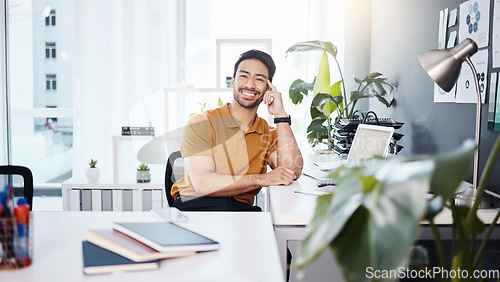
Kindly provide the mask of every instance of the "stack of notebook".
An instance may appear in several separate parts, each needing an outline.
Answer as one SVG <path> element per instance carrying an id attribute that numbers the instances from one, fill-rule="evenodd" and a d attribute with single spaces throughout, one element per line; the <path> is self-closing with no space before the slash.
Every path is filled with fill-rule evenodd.
<path id="1" fill-rule="evenodd" d="M 171 222 L 163 221 L 156 222 L 128 222 L 114 223 L 113 229 L 101 229 L 89 230 L 87 241 L 82 242 L 83 261 L 85 274 L 94 274 L 120 271 L 154 269 L 159 267 L 159 260 L 194 255 L 196 252 L 218 250 L 219 246 L 218 242 L 185 228 Z"/>

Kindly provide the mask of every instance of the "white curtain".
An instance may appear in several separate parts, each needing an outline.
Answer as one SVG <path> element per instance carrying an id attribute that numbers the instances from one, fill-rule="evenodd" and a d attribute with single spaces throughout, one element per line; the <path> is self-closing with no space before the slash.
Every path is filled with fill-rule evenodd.
<path id="1" fill-rule="evenodd" d="M 97 166 L 101 169 L 101 178 L 112 179 L 112 136 L 121 134 L 121 126 L 147 126 L 147 109 L 142 114 L 131 114 L 133 109 L 147 97 L 156 93 L 163 93 L 163 89 L 175 80 L 175 73 L 169 76 L 169 66 L 177 66 L 176 49 L 172 42 L 176 35 L 170 31 L 176 30 L 175 1 L 151 0 L 140 1 L 102 0 L 74 0 L 74 37 L 72 58 L 74 65 L 74 136 L 73 177 L 82 178 L 91 158 L 98 160 Z"/>

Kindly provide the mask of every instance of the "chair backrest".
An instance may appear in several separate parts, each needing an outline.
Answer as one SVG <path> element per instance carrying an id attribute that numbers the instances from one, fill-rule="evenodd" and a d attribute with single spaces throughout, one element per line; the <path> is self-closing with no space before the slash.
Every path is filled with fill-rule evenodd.
<path id="1" fill-rule="evenodd" d="M 0 174 L 5 175 L 19 175 L 23 177 L 24 183 L 24 196 L 26 200 L 30 207 L 30 210 L 32 210 L 33 198 L 33 176 L 31 170 L 28 168 L 23 166 L 9 165 L 2 165 L 4 166 L 0 166 Z"/>
<path id="2" fill-rule="evenodd" d="M 176 160 L 182 158 L 181 152 L 180 151 L 176 151 L 172 153 L 171 153 L 167 161 L 165 175 L 165 192 L 167 200 L 169 206 L 172 206 L 174 199 L 171 194 L 171 190 L 172 186 L 178 179 L 176 179 L 174 172 L 174 165 Z"/>

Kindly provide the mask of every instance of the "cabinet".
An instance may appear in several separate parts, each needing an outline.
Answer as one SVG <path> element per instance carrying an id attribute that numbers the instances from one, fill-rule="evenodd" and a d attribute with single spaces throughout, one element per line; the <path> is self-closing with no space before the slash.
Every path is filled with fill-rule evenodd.
<path id="1" fill-rule="evenodd" d="M 165 195 L 163 183 L 123 183 L 117 184 L 110 180 L 100 180 L 96 183 L 90 183 L 85 179 L 80 179 L 72 178 L 62 183 L 63 211 L 82 211 L 148 211 L 153 208 L 159 208 L 168 206 Z"/>

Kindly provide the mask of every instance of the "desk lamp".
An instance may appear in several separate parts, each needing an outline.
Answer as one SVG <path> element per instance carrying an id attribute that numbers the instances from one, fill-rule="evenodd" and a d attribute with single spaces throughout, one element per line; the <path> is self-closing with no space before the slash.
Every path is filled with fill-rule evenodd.
<path id="1" fill-rule="evenodd" d="M 478 184 L 479 147 L 480 130 L 481 120 L 481 96 L 477 72 L 470 58 L 474 54 L 478 51 L 478 46 L 472 39 L 467 38 L 452 49 L 444 49 L 428 51 L 419 55 L 419 59 L 422 66 L 433 80 L 444 90 L 448 92 L 453 88 L 459 76 L 462 64 L 464 61 L 468 63 L 473 73 L 477 95 L 475 141 L 478 147 L 475 152 L 474 156 L 473 173 L 473 180 L 472 187 L 457 195 L 456 202 L 459 205 L 465 205 L 472 206 L 475 200 Z M 493 207 L 498 203 L 489 203 L 483 200 L 479 207 L 486 208 Z M 485 194 L 485 198 L 489 195 Z"/>

